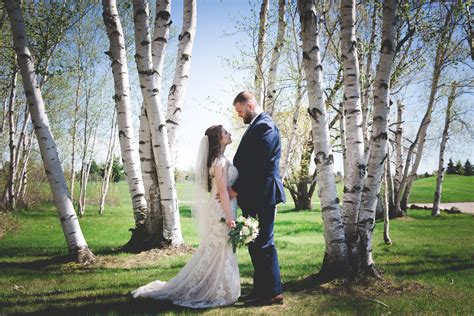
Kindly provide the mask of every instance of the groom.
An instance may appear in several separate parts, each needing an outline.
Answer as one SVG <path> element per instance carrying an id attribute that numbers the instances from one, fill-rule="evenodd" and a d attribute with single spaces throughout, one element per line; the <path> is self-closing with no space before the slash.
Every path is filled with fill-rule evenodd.
<path id="1" fill-rule="evenodd" d="M 285 195 L 279 171 L 279 164 L 281 152 L 279 132 L 272 119 L 257 102 L 255 96 L 249 92 L 243 91 L 235 97 L 233 104 L 236 111 L 245 124 L 249 124 L 248 128 L 241 140 L 233 161 L 239 172 L 239 178 L 230 190 L 236 190 L 238 203 L 245 216 L 257 217 L 259 221 L 259 234 L 255 242 L 249 245 L 249 251 L 254 269 L 253 282 L 253 289 L 250 294 L 239 299 L 247 305 L 262 305 L 281 304 L 283 300 L 280 271 L 276 249 L 274 243 L 274 223 L 277 204 L 285 201 Z"/>

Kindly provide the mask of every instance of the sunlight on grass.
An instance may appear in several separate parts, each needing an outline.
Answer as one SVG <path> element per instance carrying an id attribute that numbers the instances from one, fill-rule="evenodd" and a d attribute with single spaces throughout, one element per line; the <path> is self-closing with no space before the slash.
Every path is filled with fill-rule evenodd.
<path id="1" fill-rule="evenodd" d="M 474 291 L 474 218 L 465 214 L 449 215 L 444 213 L 438 218 L 432 218 L 428 211 L 410 211 L 409 218 L 391 221 L 392 246 L 385 245 L 382 240 L 381 224 L 377 225 L 373 242 L 375 261 L 385 273 L 385 281 L 367 286 L 358 286 L 349 289 L 333 284 L 303 288 L 300 281 L 317 272 L 321 265 L 324 252 L 323 225 L 320 211 L 291 212 L 291 202 L 280 208 L 275 227 L 276 240 L 285 292 L 285 306 L 242 308 L 238 306 L 206 310 L 206 314 L 311 314 L 412 314 L 416 313 L 455 314 L 470 314 L 474 309 L 472 298 Z M 119 314 L 194 313 L 195 311 L 152 301 L 132 300 L 128 293 L 137 287 L 156 279 L 169 280 L 179 271 L 191 256 L 198 243 L 189 205 L 181 204 L 181 221 L 183 233 L 188 246 L 180 250 L 155 250 L 139 254 L 116 253 L 112 250 L 128 242 L 130 235 L 129 228 L 134 226 L 127 186 L 120 182 L 115 188 L 122 200 L 118 206 L 107 207 L 105 214 L 99 217 L 97 205 L 90 205 L 80 223 L 90 247 L 98 257 L 98 263 L 86 267 L 72 263 L 63 263 L 60 256 L 66 255 L 66 247 L 55 209 L 50 206 L 32 210 L 24 210 L 8 218 L 8 223 L 13 227 L 0 241 L 0 314 L 23 313 L 62 314 Z M 238 249 L 238 257 L 243 293 L 250 291 L 253 269 L 246 249 Z M 186 186 L 181 185 L 179 190 L 186 190 Z M 380 305 L 377 300 L 389 306 Z"/>

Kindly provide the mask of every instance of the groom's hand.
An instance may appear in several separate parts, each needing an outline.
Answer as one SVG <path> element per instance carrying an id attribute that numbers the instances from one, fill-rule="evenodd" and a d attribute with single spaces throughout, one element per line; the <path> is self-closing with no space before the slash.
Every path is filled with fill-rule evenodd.
<path id="1" fill-rule="evenodd" d="M 231 188 L 233 187 L 228 187 L 229 197 L 231 199 L 233 199 L 237 197 L 238 195 L 238 193 Z"/>

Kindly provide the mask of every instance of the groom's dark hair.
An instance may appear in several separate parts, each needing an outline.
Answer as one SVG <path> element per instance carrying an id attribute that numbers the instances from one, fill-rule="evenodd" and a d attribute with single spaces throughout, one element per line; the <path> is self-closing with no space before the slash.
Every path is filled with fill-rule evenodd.
<path id="1" fill-rule="evenodd" d="M 233 106 L 234 105 L 238 103 L 247 103 L 253 96 L 254 98 L 253 94 L 247 91 L 242 91 L 236 96 L 233 102 Z"/>

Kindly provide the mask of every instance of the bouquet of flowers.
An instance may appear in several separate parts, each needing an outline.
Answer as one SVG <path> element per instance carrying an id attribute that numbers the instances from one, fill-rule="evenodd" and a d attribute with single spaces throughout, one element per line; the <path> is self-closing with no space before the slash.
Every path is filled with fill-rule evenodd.
<path id="1" fill-rule="evenodd" d="M 250 217 L 246 217 L 241 216 L 235 221 L 236 226 L 229 233 L 229 241 L 232 245 L 233 251 L 235 253 L 237 248 L 255 241 L 259 233 L 259 223 L 257 219 Z M 225 222 L 224 217 L 220 221 Z"/>

